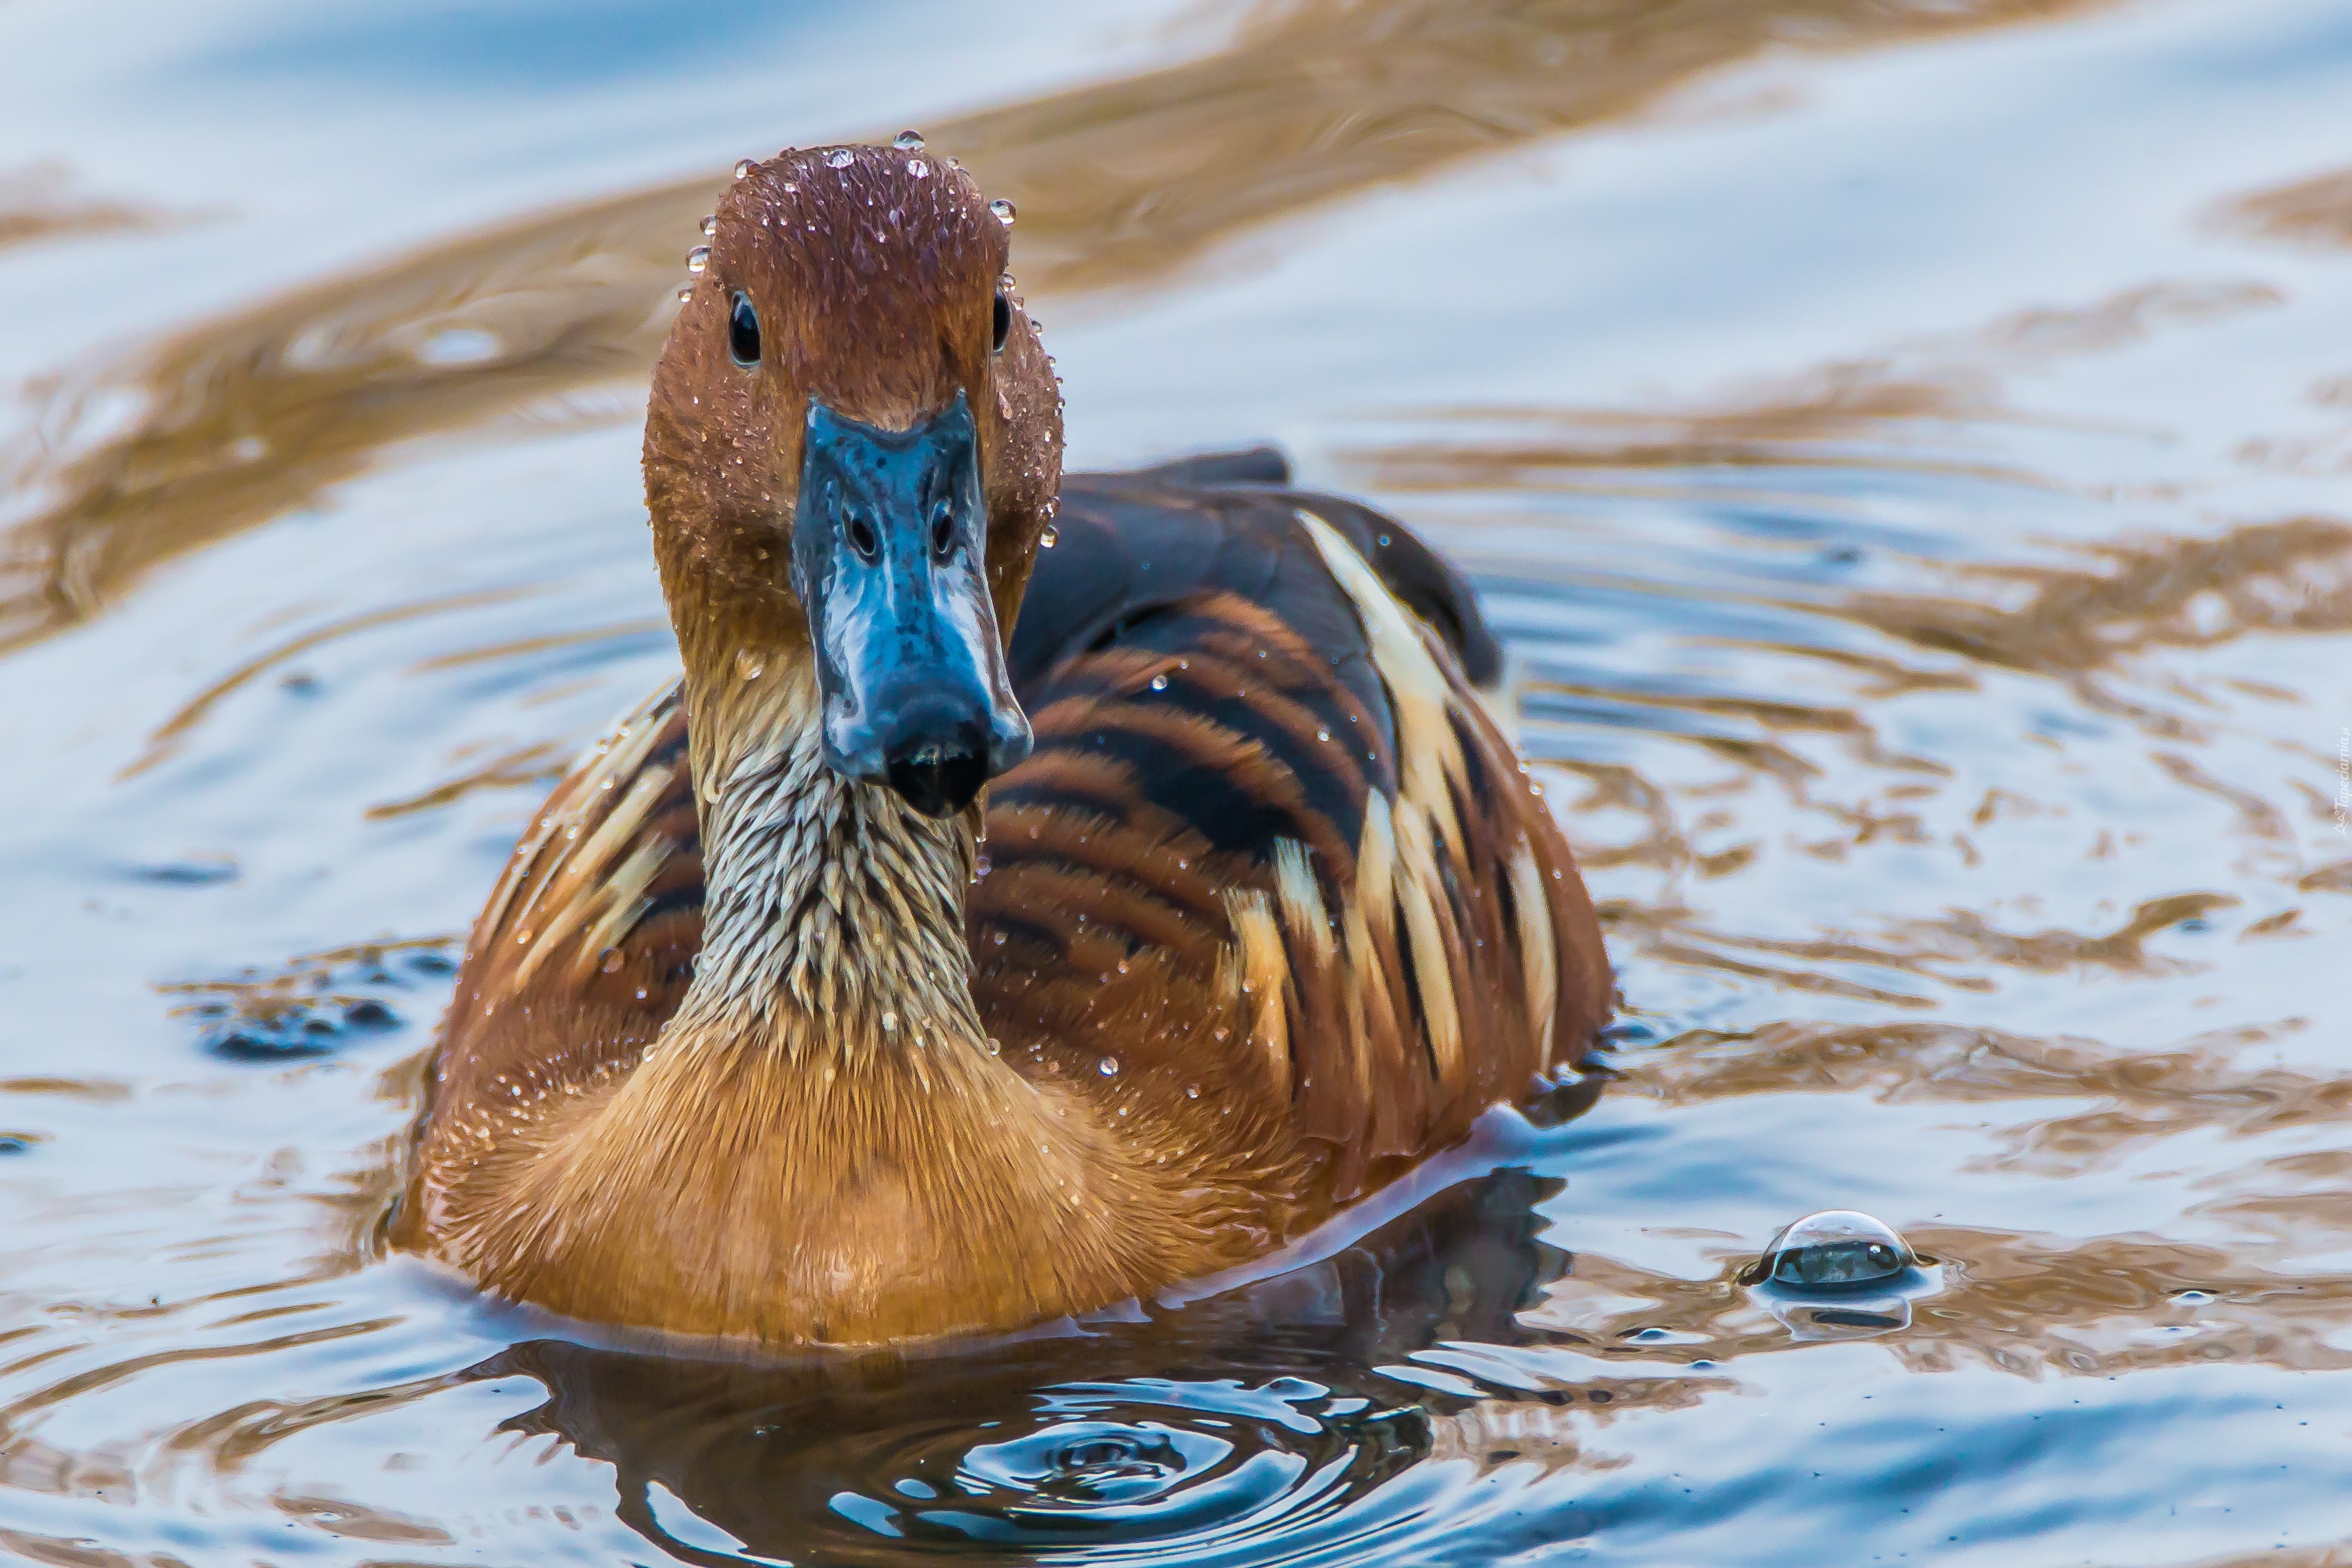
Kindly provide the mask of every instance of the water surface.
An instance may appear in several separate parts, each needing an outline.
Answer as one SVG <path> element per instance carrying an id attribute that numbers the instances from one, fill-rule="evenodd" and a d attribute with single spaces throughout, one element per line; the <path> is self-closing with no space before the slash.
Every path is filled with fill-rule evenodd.
<path id="1" fill-rule="evenodd" d="M 957 7 L 295 5 L 15 3 L 0 18 L 0 1551 L 50 1564 L 899 1562 L 931 1556 L 1173 1563 L 2326 1564 L 2352 1548 L 2352 13 L 2325 1 L 1591 0 Z M 673 667 L 635 472 L 643 387 L 699 215 L 737 156 L 915 126 L 1020 206 L 1014 264 L 1066 379 L 1078 466 L 1276 438 L 1313 483 L 1375 496 L 1463 561 L 1511 643 L 1521 731 L 1602 904 L 1626 1008 L 1606 1069 L 1525 1119 L 1501 1116 L 1333 1249 L 1269 1279 L 979 1351 L 743 1366 L 651 1356 L 478 1301 L 375 1241 L 453 956 L 519 830 L 572 751 Z M 1738 1278 L 1782 1224 L 1832 1207 L 1878 1215 L 1937 1261 L 1889 1322 L 1811 1323 Z"/>

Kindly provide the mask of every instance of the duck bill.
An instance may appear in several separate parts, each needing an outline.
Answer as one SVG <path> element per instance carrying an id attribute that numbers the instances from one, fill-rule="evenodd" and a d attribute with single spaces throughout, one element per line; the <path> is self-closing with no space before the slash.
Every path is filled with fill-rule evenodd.
<path id="1" fill-rule="evenodd" d="M 1013 694 L 985 572 L 987 521 L 974 421 L 961 392 L 946 407 L 897 432 L 866 425 L 811 400 L 793 540 L 793 582 L 808 617 L 816 656 L 825 761 L 844 777 L 888 786 L 925 815 L 942 818 L 968 807 L 984 783 L 1027 757 L 1033 741 L 1029 724 Z"/>

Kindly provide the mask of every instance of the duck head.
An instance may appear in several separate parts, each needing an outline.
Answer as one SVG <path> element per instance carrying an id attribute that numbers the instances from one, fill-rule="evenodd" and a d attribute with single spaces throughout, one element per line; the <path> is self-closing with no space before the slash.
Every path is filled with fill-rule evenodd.
<path id="1" fill-rule="evenodd" d="M 968 175 L 919 149 L 842 147 L 790 152 L 748 167 L 718 204 L 702 257 L 654 377 L 646 434 L 645 476 L 664 586 L 685 660 L 698 777 L 724 779 L 730 748 L 717 730 L 813 703 L 786 719 L 820 727 L 824 763 L 846 778 L 887 786 L 926 816 L 947 817 L 971 805 L 983 783 L 1026 756 L 1032 737 L 1007 675 L 1003 648 L 1060 481 L 1060 402 L 1048 361 L 1006 273 L 1009 231 Z"/>

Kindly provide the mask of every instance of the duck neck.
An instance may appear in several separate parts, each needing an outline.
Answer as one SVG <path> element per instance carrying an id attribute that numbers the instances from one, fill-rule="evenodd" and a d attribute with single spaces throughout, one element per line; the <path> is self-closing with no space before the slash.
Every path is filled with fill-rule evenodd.
<path id="1" fill-rule="evenodd" d="M 985 1039 L 970 992 L 963 900 L 976 862 L 976 810 L 937 821 L 915 812 L 893 790 L 842 778 L 824 761 L 814 669 L 803 660 L 762 667 L 747 660 L 730 682 L 689 694 L 694 760 L 700 799 L 706 881 L 705 927 L 698 966 L 664 1043 L 777 1050 L 796 1060 L 859 1058 L 939 1048 L 980 1050 Z"/>

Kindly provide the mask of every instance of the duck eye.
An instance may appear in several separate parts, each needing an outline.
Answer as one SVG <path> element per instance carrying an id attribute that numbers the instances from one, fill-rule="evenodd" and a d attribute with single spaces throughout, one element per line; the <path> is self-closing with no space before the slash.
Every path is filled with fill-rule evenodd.
<path id="1" fill-rule="evenodd" d="M 931 531 L 931 542 L 934 557 L 940 561 L 947 560 L 955 544 L 953 514 L 948 503 L 942 501 L 937 505 L 933 514 Z"/>
<path id="2" fill-rule="evenodd" d="M 992 352 L 1001 352 L 1005 347 L 1011 323 L 1011 310 L 1007 296 L 1001 287 L 995 293 L 993 306 L 993 333 Z"/>
<path id="3" fill-rule="evenodd" d="M 878 539 L 871 524 L 863 514 L 852 514 L 847 522 L 847 537 L 852 549 L 862 559 L 870 564 L 878 559 L 879 554 Z"/>
<path id="4" fill-rule="evenodd" d="M 736 363 L 746 368 L 756 366 L 761 359 L 761 334 L 757 312 L 746 294 L 738 290 L 733 296 L 730 321 L 730 345 L 731 356 Z"/>

